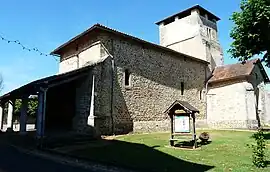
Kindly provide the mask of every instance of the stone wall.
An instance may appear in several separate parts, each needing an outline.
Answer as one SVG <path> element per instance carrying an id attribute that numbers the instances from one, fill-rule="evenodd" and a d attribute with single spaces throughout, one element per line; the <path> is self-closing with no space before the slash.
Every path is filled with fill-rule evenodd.
<path id="1" fill-rule="evenodd" d="M 267 102 L 266 92 L 265 87 L 264 78 L 258 65 L 256 65 L 252 72 L 250 77 L 249 79 L 250 83 L 252 83 L 256 96 L 256 100 L 257 118 L 258 118 L 260 123 L 262 126 L 267 125 L 267 116 L 268 116 L 267 112 L 266 108 L 267 109 L 269 105 Z"/>
<path id="2" fill-rule="evenodd" d="M 266 91 L 265 94 L 265 110 L 266 108 L 265 117 L 265 121 L 264 121 L 266 126 L 270 126 L 270 93 Z"/>
<path id="3" fill-rule="evenodd" d="M 208 126 L 214 128 L 256 128 L 260 124 L 265 125 L 267 116 L 266 109 L 267 105 L 265 96 L 264 83 L 264 79 L 259 67 L 256 64 L 250 76 L 246 77 L 246 79 L 240 79 L 232 81 L 228 81 L 214 84 L 209 86 L 209 90 L 207 96 L 207 116 Z"/>
<path id="4" fill-rule="evenodd" d="M 207 118 L 208 126 L 212 128 L 247 128 L 247 124 L 246 93 L 246 88 L 249 84 L 243 80 L 235 81 L 219 83 L 215 84 L 216 85 L 209 86 L 209 90 L 207 96 Z M 255 108 L 254 111 L 255 113 Z"/>
<path id="5" fill-rule="evenodd" d="M 204 85 L 206 69 L 206 65 L 202 63 L 183 57 L 176 56 L 146 45 L 137 44 L 137 42 L 123 39 L 109 35 L 104 34 L 101 38 L 103 43 L 114 57 L 115 62 L 114 81 L 114 107 L 113 111 L 114 115 L 114 123 L 116 132 L 123 133 L 129 132 L 158 131 L 169 130 L 168 115 L 163 112 L 176 100 L 183 100 L 188 102 L 200 110 L 200 114 L 198 118 L 205 118 L 205 102 L 202 98 L 200 101 L 200 95 L 204 89 Z M 126 86 L 124 83 L 124 74 L 126 69 L 130 72 L 130 85 Z M 181 82 L 184 82 L 184 92 L 181 96 Z"/>
<path id="6" fill-rule="evenodd" d="M 91 92 L 93 80 L 92 81 L 93 75 L 94 70 L 90 70 L 92 71 L 89 71 L 89 75 L 83 78 L 77 82 L 76 89 L 76 109 L 75 116 L 73 119 L 73 128 L 77 133 L 81 133 L 81 134 L 90 132 L 90 125 L 88 128 L 88 118 L 90 114 L 90 105 L 92 100 L 91 99 Z"/>
<path id="7" fill-rule="evenodd" d="M 205 101 L 201 95 L 204 91 L 204 86 L 205 76 L 207 68 L 206 64 L 192 60 L 184 56 L 180 57 L 148 45 L 143 45 L 131 40 L 125 39 L 121 39 L 113 35 L 101 32 L 95 41 L 98 41 L 106 47 L 106 51 L 103 46 L 99 46 L 100 50 L 100 58 L 107 54 L 107 50 L 114 58 L 107 57 L 107 59 L 95 66 L 92 72 L 96 76 L 94 109 L 95 115 L 95 129 L 101 134 L 116 134 L 134 132 L 169 131 L 169 126 L 168 115 L 163 112 L 176 100 L 183 100 L 188 102 L 200 110 L 200 114 L 198 118 L 205 119 Z M 92 73 L 89 76 L 80 82 L 77 87 L 76 119 L 74 117 L 74 124 L 79 132 L 88 132 L 89 125 L 87 123 L 91 101 L 91 95 Z M 124 72 L 127 68 L 130 72 L 130 86 L 125 86 L 124 81 Z M 68 51 L 70 55 L 63 55 L 63 57 L 73 58 L 72 54 L 78 54 L 74 48 L 74 52 Z M 181 82 L 184 82 L 184 92 L 181 96 Z M 82 45 L 79 46 L 85 51 L 88 50 Z M 85 42 L 85 46 L 92 45 Z M 112 89 L 112 79 L 114 80 Z M 114 65 L 111 64 L 114 59 Z M 114 72 L 111 71 L 114 66 Z M 111 96 L 113 90 L 113 99 Z"/>
<path id="8" fill-rule="evenodd" d="M 111 73 L 110 69 L 111 65 L 111 60 L 109 58 L 95 66 L 94 65 L 92 70 L 89 70 L 89 75 L 77 82 L 76 91 L 76 114 L 73 120 L 73 127 L 77 133 L 91 134 L 95 135 L 106 134 L 111 134 L 111 103 L 110 105 L 111 99 Z M 91 108 L 93 108 L 93 113 L 92 115 Z M 94 85 L 94 93 L 92 91 Z"/>

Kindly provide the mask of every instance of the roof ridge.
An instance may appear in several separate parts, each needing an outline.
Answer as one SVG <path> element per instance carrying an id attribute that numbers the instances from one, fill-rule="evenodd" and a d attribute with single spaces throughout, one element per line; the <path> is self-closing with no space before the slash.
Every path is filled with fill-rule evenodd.
<path id="1" fill-rule="evenodd" d="M 59 51 L 63 48 L 67 46 L 69 44 L 92 31 L 93 30 L 97 28 L 102 29 L 108 32 L 115 33 L 113 34 L 118 34 L 121 36 L 126 37 L 144 44 L 147 44 L 152 46 L 166 51 L 170 51 L 172 53 L 176 53 L 178 54 L 199 62 L 206 63 L 210 63 L 206 61 L 189 55 L 182 53 L 166 47 L 160 45 L 137 37 L 131 35 L 117 30 L 103 25 L 99 23 L 97 23 L 85 31 L 71 39 L 57 48 L 50 53 L 53 54 L 59 54 Z"/>
<path id="2" fill-rule="evenodd" d="M 226 67 L 235 65 L 240 64 L 244 64 L 249 63 L 253 61 L 255 61 L 255 63 L 257 63 L 259 59 L 260 62 L 260 59 L 258 58 L 253 58 L 255 59 L 246 60 L 244 63 L 240 61 L 236 63 L 221 65 L 223 66 L 216 66 L 215 69 L 221 67 Z"/>

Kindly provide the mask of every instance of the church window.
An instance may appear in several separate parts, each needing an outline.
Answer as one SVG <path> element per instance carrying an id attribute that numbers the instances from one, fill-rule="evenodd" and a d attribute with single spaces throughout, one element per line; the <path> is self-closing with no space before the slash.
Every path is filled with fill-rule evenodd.
<path id="1" fill-rule="evenodd" d="M 181 95 L 184 95 L 184 82 L 181 82 Z"/>
<path id="2" fill-rule="evenodd" d="M 207 35 L 211 40 L 211 29 L 207 27 Z"/>
<path id="3" fill-rule="evenodd" d="M 127 69 L 125 69 L 124 74 L 124 80 L 125 86 L 130 86 L 130 71 Z"/>

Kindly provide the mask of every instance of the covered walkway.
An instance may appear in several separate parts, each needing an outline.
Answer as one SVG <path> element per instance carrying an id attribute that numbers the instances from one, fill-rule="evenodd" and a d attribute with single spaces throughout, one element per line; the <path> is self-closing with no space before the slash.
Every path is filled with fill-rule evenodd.
<path id="1" fill-rule="evenodd" d="M 26 134 L 26 126 L 27 116 L 28 100 L 31 95 L 38 95 L 38 104 L 36 128 L 36 134 L 37 138 L 42 138 L 44 135 L 46 127 L 57 127 L 56 123 L 60 124 L 59 123 L 59 119 L 63 119 L 62 121 L 64 127 L 70 127 L 71 120 L 71 116 L 75 114 L 75 91 L 76 87 L 73 83 L 78 80 L 88 75 L 93 67 L 94 66 L 87 66 L 73 71 L 61 74 L 51 76 L 34 81 L 12 91 L 0 97 L 0 128 L 2 131 L 3 127 L 4 104 L 8 103 L 7 122 L 7 131 L 13 131 L 13 126 L 14 124 L 13 119 L 15 99 L 21 99 L 22 101 L 20 112 L 20 121 L 19 119 L 20 127 L 19 131 L 22 135 Z M 61 103 L 61 100 L 65 100 L 64 103 L 68 102 L 68 104 Z M 48 123 L 44 122 L 48 119 Z M 53 114 L 51 115 L 46 115 L 47 114 Z M 66 117 L 69 116 L 69 118 Z"/>

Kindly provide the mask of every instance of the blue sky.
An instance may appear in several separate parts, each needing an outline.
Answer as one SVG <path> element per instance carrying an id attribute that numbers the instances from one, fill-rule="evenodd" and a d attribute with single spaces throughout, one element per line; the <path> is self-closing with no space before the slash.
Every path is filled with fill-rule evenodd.
<path id="1" fill-rule="evenodd" d="M 158 28 L 154 23 L 163 18 L 197 4 L 201 5 L 221 18 L 221 20 L 218 24 L 219 28 L 219 39 L 224 50 L 226 64 L 233 63 L 237 61 L 230 58 L 226 52 L 231 42 L 229 35 L 233 23 L 229 20 L 232 12 L 239 10 L 239 6 L 240 0 L 228 0 L 224 1 L 210 0 L 119 0 L 80 0 L 76 1 L 72 0 L 25 0 L 21 1 L 15 0 L 2 0 L 0 3 L 1 8 L 0 13 L 0 35 L 12 40 L 19 40 L 26 46 L 31 48 L 38 47 L 42 52 L 49 53 L 58 46 L 96 23 L 100 23 L 107 26 L 149 41 L 158 43 Z M 25 51 L 20 46 L 13 44 L 9 44 L 0 40 L 0 73 L 2 73 L 4 80 L 4 89 L 1 94 L 11 90 L 33 80 L 57 73 L 58 69 L 58 64 L 53 57 L 40 56 L 38 53 Z"/>

